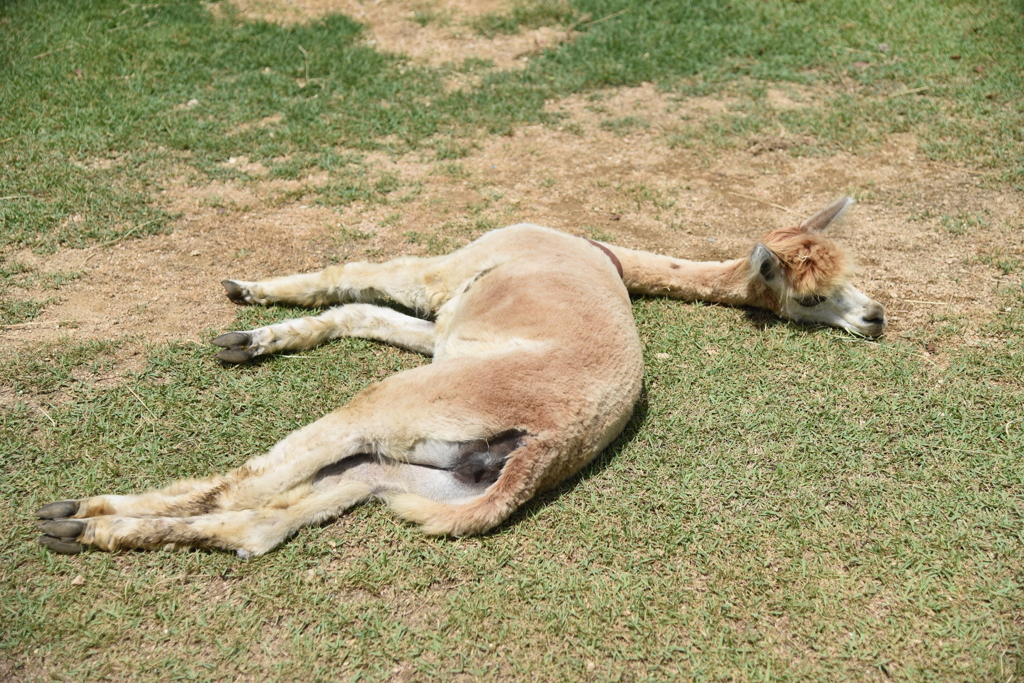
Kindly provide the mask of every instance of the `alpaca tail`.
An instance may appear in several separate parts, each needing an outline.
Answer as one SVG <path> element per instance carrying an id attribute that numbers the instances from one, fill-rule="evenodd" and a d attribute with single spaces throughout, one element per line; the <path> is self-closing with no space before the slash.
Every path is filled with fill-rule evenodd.
<path id="1" fill-rule="evenodd" d="M 477 498 L 465 503 L 449 503 L 433 500 L 414 493 L 394 493 L 387 496 L 387 503 L 401 517 L 420 525 L 423 532 L 432 535 L 467 536 L 483 533 L 496 526 L 506 519 L 521 505 L 531 498 L 536 491 L 545 468 L 542 464 L 550 457 L 550 447 L 541 443 L 536 439 L 528 439 L 523 446 L 510 454 L 498 480 Z"/>

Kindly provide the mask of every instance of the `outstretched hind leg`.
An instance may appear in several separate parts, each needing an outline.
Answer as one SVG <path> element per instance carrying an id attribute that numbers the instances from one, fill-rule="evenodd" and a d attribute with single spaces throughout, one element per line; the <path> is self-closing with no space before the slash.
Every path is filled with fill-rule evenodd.
<path id="1" fill-rule="evenodd" d="M 38 541 L 50 550 L 62 554 L 76 554 L 89 545 L 108 551 L 130 548 L 145 549 L 188 547 L 208 547 L 235 551 L 243 558 L 266 553 L 304 526 L 333 518 L 372 495 L 372 487 L 366 482 L 353 479 L 331 489 L 313 494 L 312 486 L 298 488 L 272 505 L 251 509 L 221 511 L 185 517 L 147 517 L 123 515 L 107 515 L 78 519 L 61 519 L 45 521 L 39 525 L 44 534 Z"/>
<path id="2" fill-rule="evenodd" d="M 342 409 L 292 433 L 273 447 L 268 453 L 251 459 L 244 465 L 224 475 L 203 479 L 181 480 L 167 487 L 137 495 L 101 495 L 75 500 L 65 500 L 43 506 L 36 516 L 47 520 L 86 519 L 105 517 L 188 517 L 228 511 L 251 510 L 269 506 L 290 504 L 289 495 L 311 481 L 317 469 L 369 450 L 371 439 L 360 429 L 358 416 L 353 416 L 351 410 Z"/>
<path id="3" fill-rule="evenodd" d="M 66 500 L 47 504 L 37 511 L 36 516 L 45 520 L 94 517 L 128 512 L 133 515 L 148 516 L 191 514 L 198 510 L 208 509 L 229 484 L 229 477 L 215 477 L 203 480 L 191 479 L 180 480 L 164 488 L 136 495 L 104 495 L 74 500 Z"/>
<path id="4" fill-rule="evenodd" d="M 318 316 L 306 316 L 251 330 L 226 333 L 215 338 L 212 343 L 225 349 L 216 355 L 219 359 L 232 363 L 241 363 L 256 357 L 272 353 L 310 349 L 326 341 L 347 336 L 378 340 L 427 355 L 433 355 L 435 328 L 434 322 L 412 317 L 387 308 L 365 304 L 349 304 L 331 309 Z"/>
<path id="5" fill-rule="evenodd" d="M 480 496 L 497 478 L 506 457 L 523 443 L 516 431 L 495 438 L 492 444 L 452 444 L 457 453 L 455 466 L 448 469 L 394 461 L 368 455 L 356 456 L 323 468 L 305 483 L 273 498 L 261 507 L 237 510 L 221 510 L 183 517 L 110 514 L 83 518 L 53 519 L 40 523 L 40 543 L 52 551 L 62 554 L 76 554 L 91 545 L 109 551 L 128 548 L 151 549 L 198 546 L 232 550 L 243 558 L 268 552 L 303 527 L 336 518 L 349 508 L 371 497 L 379 497 L 393 503 L 396 497 L 408 497 L 445 504 L 464 504 Z M 56 510 L 63 502 L 47 506 Z"/>
<path id="6" fill-rule="evenodd" d="M 224 475 L 203 480 L 182 480 L 166 488 L 137 495 L 104 495 L 52 503 L 36 512 L 44 535 L 39 542 L 55 552 L 69 554 L 80 552 L 86 544 L 108 550 L 186 545 L 207 546 L 262 554 L 318 515 L 320 520 L 334 516 L 368 496 L 372 490 L 365 482 L 351 481 L 331 492 L 318 492 L 311 502 L 303 500 L 313 491 L 317 470 L 331 464 L 346 461 L 367 448 L 367 440 L 353 427 L 344 408 L 291 434 L 264 455 L 249 460 L 245 465 Z"/>
<path id="7" fill-rule="evenodd" d="M 385 498 L 402 516 L 424 524 L 432 533 L 476 533 L 494 526 L 531 495 L 538 482 L 530 461 L 512 453 L 537 442 L 535 429 L 521 423 L 488 398 L 497 392 L 512 402 L 521 385 L 516 363 L 522 356 L 514 354 L 498 369 L 491 358 L 462 358 L 417 368 L 391 377 L 362 391 L 349 405 L 289 435 L 267 453 L 218 478 L 180 482 L 165 489 L 137 496 L 100 496 L 48 505 L 40 510 L 45 545 L 58 552 L 77 551 L 84 542 L 106 547 L 159 547 L 167 544 L 201 545 L 264 553 L 301 525 L 329 517 L 370 494 Z M 508 471 L 518 472 L 515 491 L 505 491 L 502 504 L 481 511 L 453 512 L 457 517 L 426 503 L 468 506 L 492 489 L 508 489 Z M 340 495 L 324 482 L 369 459 L 376 458 L 387 466 L 373 477 L 340 476 Z M 360 480 L 365 487 L 348 489 Z"/>

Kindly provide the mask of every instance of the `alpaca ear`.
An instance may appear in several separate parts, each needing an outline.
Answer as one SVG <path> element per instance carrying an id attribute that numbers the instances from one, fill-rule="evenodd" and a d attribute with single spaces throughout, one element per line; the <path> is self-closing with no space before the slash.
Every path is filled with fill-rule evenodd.
<path id="1" fill-rule="evenodd" d="M 750 266 L 751 274 L 756 277 L 758 276 L 767 283 L 770 283 L 781 277 L 782 273 L 781 263 L 776 255 L 762 243 L 757 243 L 754 247 L 750 256 Z"/>
<path id="2" fill-rule="evenodd" d="M 840 218 L 845 211 L 855 202 L 851 197 L 844 197 L 825 208 L 802 222 L 799 227 L 802 232 L 815 232 L 822 231 L 835 221 Z"/>

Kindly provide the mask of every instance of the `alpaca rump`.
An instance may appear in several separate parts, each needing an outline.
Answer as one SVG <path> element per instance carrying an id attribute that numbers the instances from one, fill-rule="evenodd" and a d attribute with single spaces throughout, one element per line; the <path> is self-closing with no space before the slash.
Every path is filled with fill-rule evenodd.
<path id="1" fill-rule="evenodd" d="M 200 546 L 234 550 L 242 557 L 267 553 L 304 525 L 326 522 L 362 501 L 376 497 L 429 534 L 460 536 L 485 532 L 500 524 L 535 494 L 577 473 L 624 429 L 640 393 L 643 373 L 641 346 L 631 313 L 629 294 L 648 294 L 762 307 L 793 320 L 835 325 L 861 335 L 878 336 L 885 326 L 883 309 L 849 284 L 849 259 L 820 232 L 845 210 L 851 201 L 841 200 L 798 226 L 768 233 L 744 258 L 718 263 L 694 262 L 593 242 L 526 223 L 491 232 L 447 257 L 397 259 L 383 264 L 349 263 L 322 271 L 255 282 L 228 279 L 223 285 L 230 299 L 241 304 L 336 305 L 323 313 L 217 337 L 218 358 L 234 364 L 272 353 L 302 350 L 344 335 L 375 339 L 433 356 L 431 364 L 400 373 L 366 388 L 345 406 L 288 435 L 270 451 L 221 476 L 180 482 L 139 495 L 104 495 L 52 503 L 39 510 L 42 544 L 54 552 L 72 554 L 91 546 L 106 550 Z M 376 304 L 390 299 L 424 317 L 413 317 Z"/>

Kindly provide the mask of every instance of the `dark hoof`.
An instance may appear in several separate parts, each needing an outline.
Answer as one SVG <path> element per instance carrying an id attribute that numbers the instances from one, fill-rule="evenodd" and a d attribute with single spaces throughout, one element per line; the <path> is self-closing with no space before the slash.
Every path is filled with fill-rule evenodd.
<path id="1" fill-rule="evenodd" d="M 79 506 L 79 501 L 75 500 L 68 500 L 50 503 L 44 506 L 37 511 L 36 516 L 42 519 L 54 519 L 70 517 L 77 513 Z"/>
<path id="2" fill-rule="evenodd" d="M 69 542 L 47 535 L 38 538 L 37 542 L 45 547 L 49 550 L 55 553 L 65 555 L 72 555 L 80 553 L 85 549 L 83 545 L 73 542 Z"/>
<path id="3" fill-rule="evenodd" d="M 248 361 L 253 357 L 253 353 L 239 349 L 226 349 L 217 353 L 217 358 L 228 363 L 243 363 Z"/>
<path id="4" fill-rule="evenodd" d="M 229 332 L 221 335 L 212 340 L 213 344 L 218 346 L 227 348 L 236 347 L 244 347 L 250 345 L 250 334 L 246 332 Z"/>
<path id="5" fill-rule="evenodd" d="M 41 522 L 37 525 L 46 535 L 62 539 L 71 539 L 76 538 L 84 532 L 86 527 L 86 521 L 82 520 L 75 520 L 65 519 Z"/>
<path id="6" fill-rule="evenodd" d="M 221 283 L 224 288 L 229 299 L 234 303 L 244 305 L 249 303 L 246 299 L 245 289 L 232 280 L 224 280 Z"/>
<path id="7" fill-rule="evenodd" d="M 220 335 L 211 342 L 217 346 L 223 347 L 226 349 L 216 354 L 219 359 L 229 363 L 243 363 L 253 358 L 256 354 L 255 349 L 249 348 L 252 342 L 252 334 L 248 332 L 231 332 Z"/>

